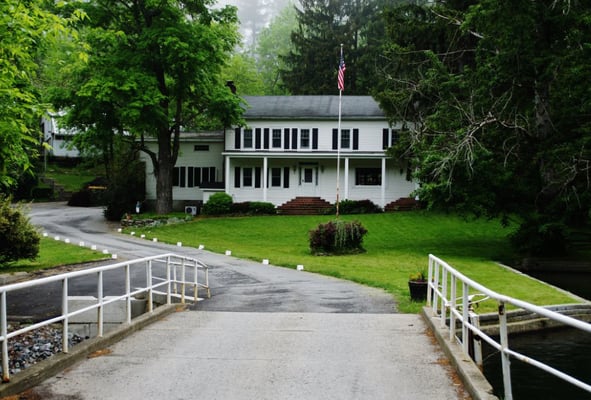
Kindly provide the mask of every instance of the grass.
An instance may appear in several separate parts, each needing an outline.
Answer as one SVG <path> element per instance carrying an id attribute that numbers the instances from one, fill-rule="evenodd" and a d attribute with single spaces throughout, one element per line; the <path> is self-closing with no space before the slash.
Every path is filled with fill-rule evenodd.
<path id="1" fill-rule="evenodd" d="M 75 167 L 62 167 L 56 164 L 49 164 L 46 171 L 42 174 L 46 177 L 53 179 L 57 183 L 64 186 L 65 190 L 74 192 L 82 189 L 86 183 L 92 181 L 97 175 L 101 175 L 103 173 L 99 168 L 93 167 L 85 167 L 82 165 Z"/>
<path id="2" fill-rule="evenodd" d="M 62 241 L 58 241 L 45 237 L 41 237 L 39 256 L 34 260 L 19 260 L 4 266 L 0 266 L 0 273 L 29 272 L 53 268 L 60 266 L 95 261 L 105 259 L 105 255 L 97 251 L 71 244 L 67 244 Z"/>
<path id="3" fill-rule="evenodd" d="M 343 220 L 358 220 L 369 230 L 363 242 L 367 253 L 344 256 L 311 256 L 308 246 L 308 232 L 319 224 L 331 220 L 331 216 L 270 216 L 235 218 L 202 218 L 190 223 L 150 228 L 134 228 L 137 234 L 144 233 L 148 239 L 156 237 L 161 241 L 172 243 L 181 242 L 186 246 L 198 246 L 202 243 L 207 250 L 220 253 L 231 249 L 233 256 L 255 260 L 269 259 L 271 264 L 293 268 L 302 263 L 307 271 L 333 276 L 384 289 L 394 296 L 401 312 L 417 312 L 423 304 L 410 301 L 407 283 L 409 274 L 426 269 L 430 253 L 440 257 L 472 279 L 500 293 L 519 298 L 538 305 L 572 303 L 576 300 L 548 286 L 503 268 L 496 261 L 512 259 L 513 254 L 506 238 L 511 228 L 504 228 L 496 221 L 475 220 L 469 221 L 456 216 L 421 212 L 342 216 Z M 480 311 L 493 311 L 496 306 L 491 302 L 481 304 Z"/>

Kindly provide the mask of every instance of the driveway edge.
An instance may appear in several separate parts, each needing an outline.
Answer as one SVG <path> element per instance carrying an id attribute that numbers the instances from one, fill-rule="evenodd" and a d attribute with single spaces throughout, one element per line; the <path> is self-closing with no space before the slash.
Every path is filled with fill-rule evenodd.
<path id="1" fill-rule="evenodd" d="M 430 307 L 423 307 L 421 314 L 423 318 L 433 333 L 443 351 L 455 369 L 458 375 L 462 381 L 466 390 L 471 396 L 473 400 L 499 400 L 499 398 L 493 394 L 493 388 L 473 361 L 469 357 L 465 355 L 462 349 L 457 343 L 449 341 L 449 332 L 440 326 L 440 319 L 436 316 L 434 316 Z"/>

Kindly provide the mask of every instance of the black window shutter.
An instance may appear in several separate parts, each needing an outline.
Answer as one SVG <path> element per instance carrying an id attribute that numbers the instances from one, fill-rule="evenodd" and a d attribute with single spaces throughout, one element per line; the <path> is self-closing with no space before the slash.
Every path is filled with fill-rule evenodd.
<path id="1" fill-rule="evenodd" d="M 255 131 L 255 149 L 261 149 L 261 128 L 256 128 Z"/>
<path id="2" fill-rule="evenodd" d="M 359 146 L 359 129 L 353 129 L 353 150 L 358 150 Z"/>
<path id="3" fill-rule="evenodd" d="M 289 188 L 289 182 L 290 168 L 288 167 L 284 167 L 284 176 L 283 187 L 285 188 Z"/>
<path id="4" fill-rule="evenodd" d="M 389 134 L 389 129 L 385 128 L 383 130 L 383 148 L 384 150 L 388 148 L 389 146 L 388 142 Z"/>
<path id="5" fill-rule="evenodd" d="M 261 186 L 261 167 L 255 167 L 255 188 L 260 188 Z"/>
<path id="6" fill-rule="evenodd" d="M 318 149 L 318 128 L 313 128 L 312 133 L 312 149 Z"/>
<path id="7" fill-rule="evenodd" d="M 180 167 L 180 187 L 186 187 L 186 167 Z"/>
<path id="8" fill-rule="evenodd" d="M 173 167 L 173 186 L 179 186 L 179 167 Z"/>
<path id="9" fill-rule="evenodd" d="M 264 149 L 269 149 L 270 139 L 269 134 L 270 136 L 270 129 L 268 128 L 264 128 Z"/>
<path id="10" fill-rule="evenodd" d="M 297 143 L 298 133 L 298 129 L 296 128 L 292 128 L 292 139 L 291 148 L 295 150 L 296 148 L 297 150 Z"/>
<path id="11" fill-rule="evenodd" d="M 240 167 L 235 167 L 234 180 L 234 186 L 235 188 L 239 188 L 240 187 L 241 177 L 241 172 Z"/>
<path id="12" fill-rule="evenodd" d="M 188 183 L 188 187 L 194 187 L 194 168 L 192 167 L 188 167 L 188 178 L 187 176 Z"/>
<path id="13" fill-rule="evenodd" d="M 284 131 L 284 148 L 285 150 L 289 150 L 290 146 L 290 130 L 289 128 L 285 128 Z"/>
<path id="14" fill-rule="evenodd" d="M 235 149 L 240 149 L 241 147 L 241 128 L 236 128 L 235 131 Z"/>
<path id="15" fill-rule="evenodd" d="M 332 148 L 333 150 L 337 150 L 338 148 L 338 129 L 334 128 L 332 132 Z"/>

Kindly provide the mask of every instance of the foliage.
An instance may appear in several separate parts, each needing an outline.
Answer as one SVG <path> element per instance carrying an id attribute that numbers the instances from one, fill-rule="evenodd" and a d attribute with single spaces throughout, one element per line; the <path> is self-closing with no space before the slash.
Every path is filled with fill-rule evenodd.
<path id="1" fill-rule="evenodd" d="M 264 88 L 261 74 L 257 71 L 255 59 L 245 54 L 238 53 L 233 55 L 228 63 L 222 70 L 222 75 L 227 81 L 231 81 L 236 89 L 236 94 L 240 96 L 249 95 L 264 95 Z"/>
<path id="2" fill-rule="evenodd" d="M 228 194 L 224 192 L 220 192 L 212 195 L 208 200 L 203 206 L 201 212 L 205 215 L 220 215 L 229 214 L 232 209 L 232 197 Z"/>
<path id="3" fill-rule="evenodd" d="M 407 130 L 401 133 L 399 143 L 389 151 L 393 157 L 410 159 L 415 171 L 415 179 L 422 184 L 416 194 L 431 207 L 470 213 L 479 216 L 510 218 L 516 215 L 523 225 L 514 242 L 524 254 L 564 254 L 568 249 L 569 230 L 588 225 L 591 202 L 590 166 L 591 116 L 591 92 L 579 82 L 591 80 L 591 10 L 581 2 L 520 0 L 512 2 L 484 1 L 438 2 L 428 7 L 409 5 L 387 12 L 387 44 L 384 48 L 383 72 L 375 95 L 391 120 L 407 122 Z"/>
<path id="4" fill-rule="evenodd" d="M 4 197 L 0 199 L 0 266 L 21 259 L 33 259 L 37 257 L 39 250 L 39 243 L 40 239 L 38 234 L 34 227 L 30 224 L 28 219 L 25 215 L 21 206 L 12 207 L 10 198 Z"/>
<path id="5" fill-rule="evenodd" d="M 263 29 L 259 34 L 255 53 L 257 57 L 257 65 L 260 71 L 264 87 L 264 93 L 267 95 L 285 95 L 290 93 L 285 89 L 281 76 L 280 71 L 286 69 L 284 59 L 291 49 L 290 35 L 296 29 L 296 10 L 294 5 L 290 3 L 270 22 L 269 26 Z"/>
<path id="6" fill-rule="evenodd" d="M 325 95 L 337 93 L 337 72 L 340 55 L 340 45 L 343 44 L 344 56 L 347 67 L 345 78 L 345 90 L 347 94 L 368 94 L 373 83 L 373 78 L 382 62 L 379 48 L 384 35 L 384 27 L 381 15 L 383 8 L 391 1 L 379 0 L 301 0 L 301 7 L 297 9 L 297 26 L 291 37 L 291 48 L 289 54 L 281 57 L 285 66 L 281 71 L 281 78 L 284 86 L 293 95 Z"/>
<path id="7" fill-rule="evenodd" d="M 339 214 L 345 215 L 352 214 L 363 214 L 378 213 L 383 212 L 381 208 L 370 200 L 350 200 L 346 199 L 339 202 Z M 334 206 L 333 209 L 337 209 Z"/>
<path id="8" fill-rule="evenodd" d="M 271 203 L 267 202 L 243 202 L 239 203 L 233 203 L 231 207 L 230 214 L 246 215 L 272 215 L 276 214 L 276 210 L 275 206 Z"/>
<path id="9" fill-rule="evenodd" d="M 84 9 L 89 17 L 77 25 L 86 50 L 84 56 L 60 60 L 62 68 L 52 68 L 60 71 L 49 96 L 56 108 L 66 111 L 65 122 L 67 126 L 75 128 L 94 146 L 104 154 L 111 155 L 119 143 L 115 138 L 136 143 L 151 161 L 156 180 L 157 203 L 156 211 L 163 214 L 172 211 L 172 183 L 173 169 L 178 157 L 181 130 L 221 128 L 241 122 L 240 99 L 227 88 L 220 72 L 238 41 L 236 8 L 208 9 L 209 1 L 195 0 L 176 0 L 161 2 L 133 2 L 128 4 L 119 0 L 107 0 L 99 2 L 78 1 L 69 3 Z M 157 150 L 144 140 L 151 137 L 157 140 Z M 63 46 L 67 48 L 72 45 L 64 40 Z"/>
<path id="10" fill-rule="evenodd" d="M 427 280 L 427 276 L 424 270 L 420 270 L 412 273 L 409 276 L 409 281 L 424 282 Z"/>
<path id="11" fill-rule="evenodd" d="M 125 213 L 135 213 L 135 207 L 138 201 L 143 203 L 145 196 L 145 184 L 144 179 L 145 169 L 144 164 L 133 158 L 122 160 L 117 166 L 112 176 L 109 180 L 106 190 L 102 196 L 103 201 L 106 205 L 104 212 L 106 219 L 112 221 L 119 221 Z"/>
<path id="12" fill-rule="evenodd" d="M 328 255 L 349 254 L 363 252 L 364 250 L 362 246 L 363 237 L 368 231 L 357 221 L 350 221 L 334 220 L 324 224 L 320 224 L 315 230 L 310 231 L 310 248 L 313 254 Z"/>
<path id="13" fill-rule="evenodd" d="M 0 5 L 0 192 L 7 193 L 23 174 L 30 174 L 33 160 L 38 156 L 39 130 L 39 120 L 44 110 L 41 103 L 39 87 L 39 60 L 44 54 L 48 46 L 55 40 L 56 36 L 68 31 L 66 27 L 67 21 L 61 19 L 45 8 L 46 2 L 39 0 L 3 0 Z M 71 18 L 76 18 L 78 14 L 74 13 Z M 70 31 L 71 36 L 76 33 Z"/>

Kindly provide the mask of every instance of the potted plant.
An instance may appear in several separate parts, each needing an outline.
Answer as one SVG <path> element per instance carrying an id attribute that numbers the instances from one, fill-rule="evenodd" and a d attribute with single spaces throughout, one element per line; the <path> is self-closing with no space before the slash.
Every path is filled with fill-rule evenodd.
<path id="1" fill-rule="evenodd" d="M 427 294 L 428 283 L 427 278 L 424 271 L 419 271 L 410 275 L 408 283 L 410 292 L 411 300 L 416 301 L 422 301 L 426 300 Z"/>

